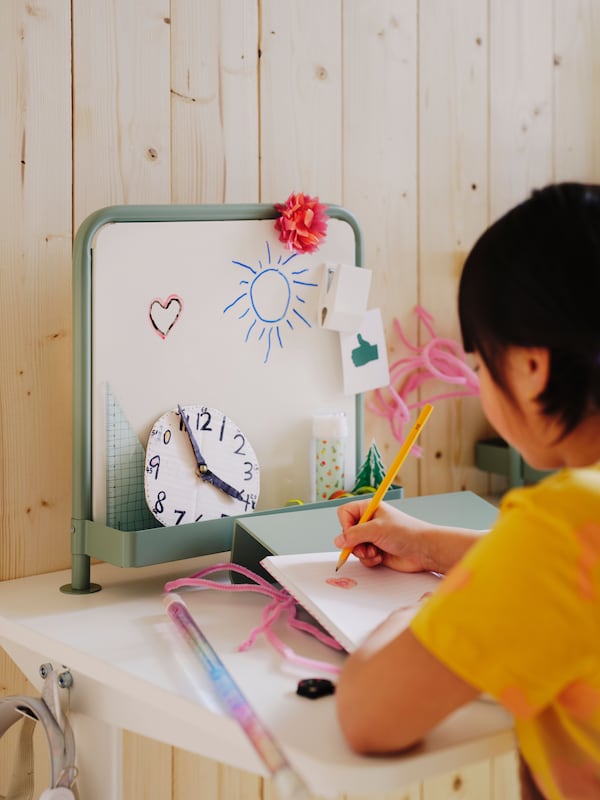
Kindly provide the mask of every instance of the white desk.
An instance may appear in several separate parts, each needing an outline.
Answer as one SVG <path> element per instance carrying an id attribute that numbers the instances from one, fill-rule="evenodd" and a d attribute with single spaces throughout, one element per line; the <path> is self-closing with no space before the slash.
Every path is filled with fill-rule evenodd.
<path id="1" fill-rule="evenodd" d="M 58 588 L 71 580 L 67 571 L 0 583 L 0 643 L 37 688 L 42 685 L 38 667 L 45 662 L 67 666 L 74 677 L 69 702 L 78 745 L 81 796 L 89 800 L 120 797 L 118 729 L 127 729 L 251 772 L 265 775 L 264 766 L 238 724 L 220 711 L 207 678 L 199 669 L 195 686 L 185 675 L 160 596 L 165 581 L 187 575 L 204 565 L 227 560 L 227 554 L 140 569 L 124 569 L 102 564 L 94 567 L 94 579 L 104 587 L 100 593 L 75 596 L 62 594 Z M 302 776 L 313 793 L 332 797 L 344 792 L 367 795 L 399 789 L 412 782 L 511 751 L 515 746 L 510 716 L 494 704 L 477 701 L 455 713 L 434 730 L 420 748 L 400 757 L 370 758 L 351 753 L 337 727 L 333 696 L 311 701 L 295 695 L 298 679 L 315 675 L 283 661 L 262 638 L 246 653 L 235 650 L 260 619 L 260 610 L 268 599 L 245 592 L 240 594 L 203 590 L 186 592 L 185 599 L 197 621 L 265 725 L 274 733 L 293 766 Z M 307 656 L 341 662 L 342 657 L 305 635 L 286 631 L 284 637 L 295 650 Z M 113 782 L 109 794 L 106 777 L 110 774 Z"/>

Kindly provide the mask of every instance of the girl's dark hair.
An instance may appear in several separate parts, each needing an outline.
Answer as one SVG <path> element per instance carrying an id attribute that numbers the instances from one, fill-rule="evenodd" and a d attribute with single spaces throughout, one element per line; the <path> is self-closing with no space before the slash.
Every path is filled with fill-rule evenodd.
<path id="1" fill-rule="evenodd" d="M 464 347 L 467 352 L 478 352 L 497 385 L 506 391 L 503 372 L 505 349 L 510 346 L 548 348 L 550 355 L 550 372 L 547 386 L 538 398 L 543 413 L 561 418 L 565 434 L 576 426 L 590 406 L 600 408 L 600 186 L 562 183 L 534 191 L 532 196 L 499 219 L 477 241 L 465 262 L 459 286 L 459 316 Z"/>

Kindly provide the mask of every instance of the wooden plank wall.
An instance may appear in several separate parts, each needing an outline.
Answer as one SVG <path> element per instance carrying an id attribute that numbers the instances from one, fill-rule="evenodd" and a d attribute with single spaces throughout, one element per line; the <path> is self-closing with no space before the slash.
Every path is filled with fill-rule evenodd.
<path id="1" fill-rule="evenodd" d="M 298 189 L 350 208 L 362 223 L 367 263 L 375 272 L 370 304 L 383 308 L 391 360 L 405 354 L 391 328 L 396 316 L 414 341 L 419 337 L 412 309 L 419 302 L 434 315 L 438 334 L 457 337 L 454 296 L 463 257 L 483 227 L 536 186 L 562 178 L 600 182 L 600 50 L 600 1 L 592 0 L 289 0 L 4 0 L 0 34 L 0 356 L 0 580 L 67 567 L 69 558 L 70 474 L 71 245 L 73 232 L 93 209 L 117 203 L 277 202 Z M 124 797 L 181 800 L 203 787 L 203 796 L 221 800 L 271 796 L 271 788 L 258 779 L 129 734 L 125 738 Z M 473 442 L 488 430 L 474 400 L 440 403 L 424 435 L 425 457 L 410 460 L 400 475 L 408 495 L 460 489 L 489 492 L 490 481 L 473 467 Z M 513 761 L 504 758 L 398 791 L 393 800 L 485 799 L 515 797 Z M 387 461 L 397 446 L 384 420 L 367 415 L 366 438 L 375 437 Z M 22 691 L 23 679 L 5 657 L 0 662 L 2 692 Z M 11 751 L 4 744 L 0 754 L 0 794 Z"/>

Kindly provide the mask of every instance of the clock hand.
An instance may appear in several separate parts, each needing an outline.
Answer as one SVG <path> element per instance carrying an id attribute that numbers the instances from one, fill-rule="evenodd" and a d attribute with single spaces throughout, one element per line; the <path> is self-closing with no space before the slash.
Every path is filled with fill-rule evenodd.
<path id="1" fill-rule="evenodd" d="M 189 439 L 192 446 L 198 467 L 198 474 L 202 479 L 218 488 L 222 491 L 234 498 L 241 500 L 243 499 L 242 493 L 221 479 L 209 469 L 201 453 L 184 410 L 179 404 L 178 410 L 185 427 Z"/>
<path id="2" fill-rule="evenodd" d="M 178 404 L 177 408 L 191 444 L 198 467 L 198 472 L 202 478 L 208 470 L 206 462 L 201 453 L 193 433 L 187 417 L 186 417 L 184 409 Z"/>
<path id="3" fill-rule="evenodd" d="M 243 496 L 242 493 L 221 479 L 211 471 L 209 470 L 201 475 L 202 479 L 220 489 L 227 494 L 236 499 L 243 500 Z"/>

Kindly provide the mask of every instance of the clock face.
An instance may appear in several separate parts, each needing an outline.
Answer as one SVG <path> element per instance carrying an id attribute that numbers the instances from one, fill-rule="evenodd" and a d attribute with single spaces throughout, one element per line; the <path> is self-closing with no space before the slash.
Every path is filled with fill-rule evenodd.
<path id="1" fill-rule="evenodd" d="M 203 405 L 187 405 L 164 413 L 152 426 L 146 450 L 144 479 L 146 500 L 153 515 L 162 523 L 169 526 L 247 513 L 254 510 L 259 494 L 260 483 L 259 466 L 255 453 L 246 435 L 220 410 Z"/>

